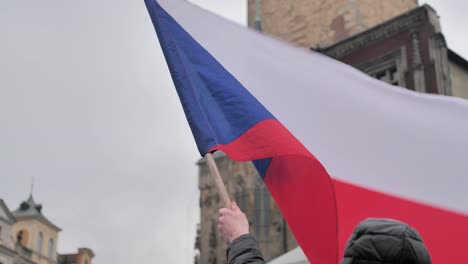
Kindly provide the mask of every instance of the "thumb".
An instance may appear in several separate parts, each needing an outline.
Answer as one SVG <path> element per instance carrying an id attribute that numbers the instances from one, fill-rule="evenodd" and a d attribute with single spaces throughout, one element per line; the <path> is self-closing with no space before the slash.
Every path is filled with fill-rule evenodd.
<path id="1" fill-rule="evenodd" d="M 233 211 L 237 211 L 240 210 L 236 203 L 234 202 L 231 203 L 231 208 Z"/>

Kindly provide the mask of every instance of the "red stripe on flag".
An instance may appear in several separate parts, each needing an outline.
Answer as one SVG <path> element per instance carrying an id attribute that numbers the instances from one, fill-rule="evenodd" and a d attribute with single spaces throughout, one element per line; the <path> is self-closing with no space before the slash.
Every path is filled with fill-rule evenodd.
<path id="1" fill-rule="evenodd" d="M 282 213 L 295 237 L 308 259 L 312 263 L 321 263 L 328 264 L 337 263 L 338 258 L 336 245 L 337 235 L 337 225 L 336 218 L 331 217 L 336 215 L 335 197 L 329 176 L 323 167 L 316 159 L 303 156 L 282 156 L 272 160 L 264 180 L 265 183 Z"/>
<path id="2" fill-rule="evenodd" d="M 227 154 L 232 158 L 239 161 L 245 161 L 262 159 L 282 155 L 303 155 L 313 157 L 311 153 L 278 121 L 274 119 L 268 119 L 258 123 L 232 142 L 228 144 L 219 144 L 211 149 L 210 151 L 221 150 Z"/>
<path id="3" fill-rule="evenodd" d="M 234 160 L 253 160 L 273 157 L 265 177 L 264 181 L 303 250 L 310 261 L 316 263 L 336 263 L 333 245 L 336 245 L 336 219 L 332 219 L 335 214 L 335 198 L 328 174 L 318 161 L 282 124 L 275 120 L 266 120 L 259 123 L 230 144 L 216 146 L 213 150 L 218 149 L 223 151 Z M 455 263 L 460 259 L 464 259 L 464 250 L 468 241 L 468 216 L 410 201 L 364 188 L 337 180 L 333 180 L 338 208 L 339 225 L 339 256 L 342 256 L 344 247 L 350 235 L 358 223 L 367 218 L 391 218 L 403 221 L 415 227 L 421 234 L 429 250 L 434 263 Z"/>
<path id="4" fill-rule="evenodd" d="M 263 180 L 305 254 L 312 263 L 331 264 L 337 263 L 338 257 L 338 237 L 336 204 L 332 180 L 318 160 L 277 120 L 265 120 L 257 124 L 231 143 L 224 145 L 218 145 L 211 150 L 222 150 L 231 158 L 238 161 L 255 160 L 267 158 L 272 158 Z"/>
<path id="5" fill-rule="evenodd" d="M 405 222 L 416 228 L 421 235 L 428 249 L 434 264 L 457 263 L 466 258 L 466 252 L 468 241 L 468 216 L 442 209 L 433 207 L 419 203 L 410 201 L 357 186 L 340 181 L 334 179 L 334 184 L 338 207 L 340 256 L 342 256 L 344 247 L 353 230 L 359 222 L 369 217 L 382 218 L 391 218 Z"/>

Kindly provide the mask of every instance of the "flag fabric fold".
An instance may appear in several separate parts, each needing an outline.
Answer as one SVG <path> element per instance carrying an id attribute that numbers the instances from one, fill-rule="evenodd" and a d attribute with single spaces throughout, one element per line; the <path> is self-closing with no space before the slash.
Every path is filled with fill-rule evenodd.
<path id="1" fill-rule="evenodd" d="M 463 255 L 463 248 L 468 241 L 468 164 L 465 160 L 468 155 L 468 104 L 466 100 L 416 93 L 375 80 L 348 66 L 319 54 L 293 47 L 222 19 L 185 1 L 177 0 L 145 0 L 185 113 L 201 155 L 220 149 L 233 159 L 241 161 L 253 161 L 265 184 L 311 263 L 336 263 L 349 235 L 356 224 L 367 217 L 384 217 L 398 219 L 416 227 L 424 238 L 435 263 L 457 262 Z"/>
<path id="2" fill-rule="evenodd" d="M 294 233 L 296 238 L 301 244 L 310 245 L 311 251 L 310 258 L 320 260 L 326 263 L 335 263 L 337 258 L 337 223 L 336 206 L 333 185 L 330 178 L 318 160 L 252 95 L 211 55 L 198 43 L 155 1 L 146 1 L 152 19 L 155 27 L 175 85 L 193 134 L 201 155 L 220 149 L 235 160 L 246 161 L 252 160 L 267 187 Z M 320 212 L 322 217 L 315 217 L 315 212 Z M 306 223 L 304 219 L 315 219 Z"/>

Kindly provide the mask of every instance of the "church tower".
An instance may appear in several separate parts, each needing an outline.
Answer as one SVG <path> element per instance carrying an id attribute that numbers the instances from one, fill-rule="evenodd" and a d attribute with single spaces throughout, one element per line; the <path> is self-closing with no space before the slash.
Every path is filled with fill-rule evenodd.
<path id="1" fill-rule="evenodd" d="M 42 213 L 42 205 L 35 202 L 31 193 L 27 200 L 21 203 L 18 209 L 13 212 L 16 221 L 13 227 L 13 232 L 15 243 L 18 248 L 29 253 L 33 262 L 40 264 L 57 264 L 57 247 L 58 233 L 61 229 L 48 220 Z"/>
<path id="2" fill-rule="evenodd" d="M 412 9 L 416 8 L 419 5 L 417 0 L 308 0 L 248 0 L 248 26 L 254 28 L 260 28 L 265 33 L 297 45 L 308 48 L 326 47 L 332 44 L 368 29 Z"/>

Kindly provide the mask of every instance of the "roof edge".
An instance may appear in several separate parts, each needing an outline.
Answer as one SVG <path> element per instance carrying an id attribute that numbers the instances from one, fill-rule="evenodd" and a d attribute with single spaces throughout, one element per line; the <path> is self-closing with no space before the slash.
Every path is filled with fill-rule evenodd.
<path id="1" fill-rule="evenodd" d="M 16 219 L 17 221 L 34 219 L 39 221 L 55 230 L 55 231 L 59 232 L 63 230 L 62 229 L 43 216 L 42 215 L 40 216 L 17 216 Z"/>
<path id="2" fill-rule="evenodd" d="M 3 199 L 0 199 L 0 207 L 6 212 L 8 219 L 4 219 L 8 221 L 8 223 L 13 224 L 16 222 L 16 219 L 6 204 Z"/>
<path id="3" fill-rule="evenodd" d="M 448 51 L 448 57 L 450 61 L 452 61 L 468 70 L 468 61 L 460 55 L 456 53 L 456 52 L 449 48 Z"/>
<path id="4" fill-rule="evenodd" d="M 420 13 L 425 12 L 433 12 L 437 14 L 436 10 L 432 6 L 425 4 L 412 9 L 407 11 L 380 23 L 373 26 L 365 30 L 334 43 L 324 47 L 310 47 L 310 50 L 315 51 L 321 53 L 325 53 L 343 45 L 346 43 L 349 43 L 364 37 L 370 34 L 381 31 L 381 30 L 385 30 L 402 19 L 408 19 Z"/>

